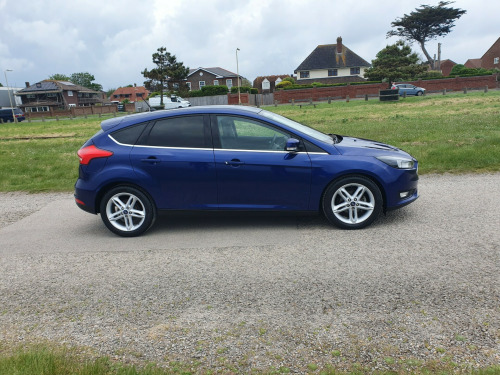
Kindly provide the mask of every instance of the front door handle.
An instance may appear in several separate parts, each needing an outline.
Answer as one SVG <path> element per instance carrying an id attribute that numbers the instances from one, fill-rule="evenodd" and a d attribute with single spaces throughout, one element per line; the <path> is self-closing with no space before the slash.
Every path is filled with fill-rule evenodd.
<path id="1" fill-rule="evenodd" d="M 230 161 L 225 161 L 225 165 L 238 166 L 245 164 L 245 163 L 241 161 L 238 159 L 233 159 Z"/>

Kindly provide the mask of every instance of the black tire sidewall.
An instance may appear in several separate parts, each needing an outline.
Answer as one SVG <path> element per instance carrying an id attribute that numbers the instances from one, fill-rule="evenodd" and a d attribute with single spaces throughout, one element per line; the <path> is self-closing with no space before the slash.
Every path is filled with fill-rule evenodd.
<path id="1" fill-rule="evenodd" d="M 149 229 L 154 223 L 156 216 L 156 210 L 149 197 L 141 191 L 133 187 L 127 186 L 118 186 L 108 191 L 103 197 L 100 202 L 100 211 L 101 219 L 109 230 L 118 235 L 125 237 L 133 237 L 141 235 Z M 109 220 L 106 213 L 106 207 L 110 199 L 115 195 L 121 193 L 134 194 L 142 203 L 145 210 L 145 219 L 140 227 L 132 231 L 123 231 L 115 227 Z"/>
<path id="2" fill-rule="evenodd" d="M 370 179 L 363 176 L 347 176 L 338 179 L 330 184 L 323 195 L 322 204 L 322 209 L 325 216 L 333 225 L 343 229 L 361 229 L 370 225 L 379 215 L 382 210 L 383 202 L 382 194 L 377 184 Z M 350 184 L 355 183 L 363 185 L 370 190 L 374 197 L 375 201 L 375 206 L 370 217 L 361 223 L 353 224 L 347 224 L 337 218 L 334 214 L 331 207 L 331 203 L 333 196 L 338 189 L 347 184 Z"/>

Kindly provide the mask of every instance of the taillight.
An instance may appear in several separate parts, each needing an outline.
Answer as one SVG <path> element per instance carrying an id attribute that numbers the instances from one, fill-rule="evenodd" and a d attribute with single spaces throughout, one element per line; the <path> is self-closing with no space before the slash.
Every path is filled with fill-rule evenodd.
<path id="1" fill-rule="evenodd" d="M 91 145 L 81 149 L 77 152 L 80 160 L 80 164 L 87 165 L 88 165 L 90 161 L 96 158 L 105 158 L 113 155 L 113 152 L 97 148 L 95 145 Z"/>

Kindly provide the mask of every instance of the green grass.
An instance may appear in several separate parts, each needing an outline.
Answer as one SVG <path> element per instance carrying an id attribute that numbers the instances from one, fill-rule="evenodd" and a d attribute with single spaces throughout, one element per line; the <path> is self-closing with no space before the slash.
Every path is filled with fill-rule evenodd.
<path id="1" fill-rule="evenodd" d="M 145 363 L 132 365 L 110 360 L 106 357 L 94 358 L 87 354 L 78 353 L 76 349 L 61 348 L 54 348 L 49 346 L 39 345 L 28 348 L 20 348 L 11 353 L 0 351 L 0 374 L 17 375 L 156 375 L 183 374 L 223 374 L 234 373 L 241 374 L 248 373 L 248 368 L 238 369 L 237 365 L 227 362 L 220 364 L 215 368 L 208 368 L 199 362 L 188 363 L 170 362 L 160 365 L 153 363 Z M 408 363 L 408 361 L 385 358 L 383 362 L 391 369 L 376 371 L 377 375 L 414 374 L 418 375 L 439 374 L 444 375 L 460 373 L 466 373 L 472 375 L 500 375 L 500 366 L 492 366 L 484 368 L 474 369 L 467 366 L 463 367 L 458 364 L 445 360 L 426 363 Z M 303 373 L 313 373 L 328 375 L 373 374 L 372 366 L 363 367 L 359 364 L 354 364 L 351 370 L 340 370 L 329 364 L 324 367 L 309 363 L 299 370 Z M 291 367 L 287 367 L 285 358 L 284 365 L 277 369 L 273 368 L 265 369 L 252 369 L 251 374 L 270 374 L 291 373 Z"/>
<path id="2" fill-rule="evenodd" d="M 406 150 L 419 160 L 421 173 L 479 173 L 500 171 L 500 90 L 486 93 L 440 95 L 403 99 L 394 103 L 358 100 L 313 106 L 294 106 L 288 105 L 265 108 L 326 132 L 372 139 L 391 144 Z M 76 153 L 83 143 L 98 130 L 101 119 L 95 118 L 10 124 L 0 124 L 0 191 L 21 191 L 32 192 L 55 191 L 71 191 L 78 175 L 78 159 Z"/>

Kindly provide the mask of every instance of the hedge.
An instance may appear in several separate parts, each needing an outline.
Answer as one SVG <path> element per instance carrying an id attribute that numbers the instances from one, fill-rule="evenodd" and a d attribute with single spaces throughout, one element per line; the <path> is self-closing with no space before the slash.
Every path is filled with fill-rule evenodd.
<path id="1" fill-rule="evenodd" d="M 200 90 L 195 90 L 189 91 L 189 97 L 200 97 L 207 96 L 226 95 L 228 92 L 228 87 L 224 85 L 219 85 L 215 86 L 205 86 Z"/>
<path id="2" fill-rule="evenodd" d="M 247 93 L 254 94 L 258 94 L 258 89 L 250 87 L 251 86 L 241 86 L 240 89 L 240 93 Z M 231 89 L 231 93 L 234 94 L 238 93 L 238 88 L 237 86 L 233 86 Z"/>

